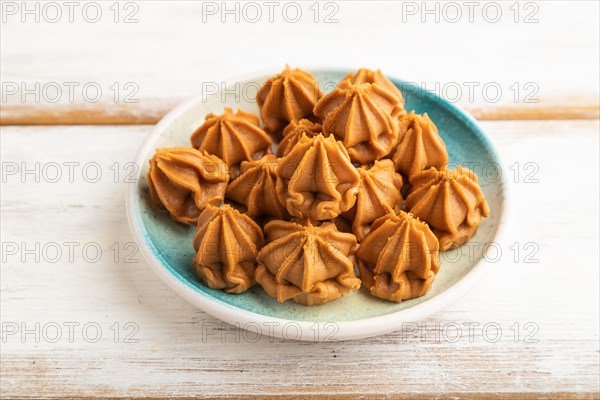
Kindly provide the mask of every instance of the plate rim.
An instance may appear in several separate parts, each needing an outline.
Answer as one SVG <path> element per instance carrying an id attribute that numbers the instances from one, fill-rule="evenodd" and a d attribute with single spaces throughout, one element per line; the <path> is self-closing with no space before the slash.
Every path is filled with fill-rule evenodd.
<path id="1" fill-rule="evenodd" d="M 375 336 L 402 329 L 405 323 L 415 323 L 442 310 L 470 291 L 487 273 L 491 263 L 482 258 L 459 280 L 440 294 L 412 307 L 376 317 L 347 321 L 326 321 L 320 322 L 288 319 L 269 316 L 242 309 L 196 291 L 169 271 L 167 267 L 153 254 L 152 249 L 140 227 L 143 227 L 137 202 L 139 182 L 141 178 L 142 167 L 147 161 L 146 156 L 165 128 L 175 122 L 179 116 L 206 96 L 201 90 L 197 95 L 183 102 L 171 110 L 158 122 L 139 148 L 134 161 L 138 166 L 134 182 L 126 188 L 125 201 L 128 224 L 142 255 L 157 275 L 173 290 L 196 307 L 219 319 L 242 329 L 249 324 L 260 324 L 268 329 L 268 335 L 288 340 L 318 342 L 351 340 Z M 486 140 L 493 155 L 503 171 L 502 163 L 493 139 L 485 133 L 475 118 L 467 111 L 432 92 L 419 88 L 422 93 L 443 105 L 451 112 L 468 121 L 482 138 Z M 501 179 L 503 199 L 500 220 L 493 239 L 496 243 L 503 237 L 509 209 L 508 185 L 503 172 Z M 226 88 L 237 82 L 279 73 L 280 69 L 272 68 L 243 75 L 223 82 Z M 306 68 L 309 72 L 338 73 L 344 74 L 354 69 L 327 67 Z M 321 330 L 328 331 L 330 324 L 335 324 L 338 330 L 333 337 L 321 337 Z M 299 334 L 292 338 L 287 334 L 289 324 L 293 324 Z M 414 84 L 386 75 L 395 84 Z"/>

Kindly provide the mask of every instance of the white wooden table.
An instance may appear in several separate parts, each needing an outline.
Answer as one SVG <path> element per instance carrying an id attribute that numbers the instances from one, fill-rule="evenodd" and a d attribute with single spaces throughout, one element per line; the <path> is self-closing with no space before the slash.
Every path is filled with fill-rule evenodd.
<path id="1" fill-rule="evenodd" d="M 29 15 L 23 23 L 20 2 L 2 2 L 1 69 L 2 90 L 1 135 L 2 186 L 0 196 L 2 259 L 0 274 L 1 323 L 0 394 L 3 398 L 128 397 L 139 398 L 228 397 L 232 396 L 304 398 L 308 396 L 352 397 L 599 398 L 599 209 L 598 2 L 560 2 L 500 3 L 503 16 L 496 24 L 488 21 L 494 14 L 475 13 L 470 24 L 465 3 L 457 3 L 464 18 L 454 24 L 447 3 L 439 3 L 439 23 L 430 14 L 423 24 L 421 2 L 363 4 L 359 2 L 320 3 L 319 22 L 315 24 L 313 3 L 298 3 L 304 18 L 293 24 L 275 12 L 273 21 L 248 22 L 255 15 L 240 2 L 240 22 L 221 20 L 220 2 L 191 3 L 130 2 L 118 4 L 118 24 L 111 3 L 98 3 L 103 17 L 93 24 L 75 11 L 74 21 L 49 22 L 51 8 L 40 2 L 40 23 Z M 265 337 L 253 338 L 191 306 L 160 281 L 137 252 L 125 218 L 124 197 L 131 162 L 153 125 L 171 106 L 199 91 L 204 85 L 288 62 L 292 65 L 378 66 L 386 73 L 419 83 L 454 99 L 451 89 L 463 91 L 456 101 L 476 115 L 497 146 L 509 181 L 511 208 L 499 259 L 479 286 L 445 311 L 402 331 L 365 340 L 331 343 L 300 343 Z M 78 89 L 88 84 L 104 92 L 96 104 Z M 323 23 L 324 16 L 336 10 L 337 23 Z M 73 99 L 68 99 L 68 85 L 74 86 Z M 503 90 L 497 101 L 491 89 Z M 125 25 L 126 15 L 139 21 Z M 54 102 L 57 86 L 64 94 Z M 524 24 L 525 15 L 539 21 Z M 126 94 L 138 103 L 124 102 Z"/>

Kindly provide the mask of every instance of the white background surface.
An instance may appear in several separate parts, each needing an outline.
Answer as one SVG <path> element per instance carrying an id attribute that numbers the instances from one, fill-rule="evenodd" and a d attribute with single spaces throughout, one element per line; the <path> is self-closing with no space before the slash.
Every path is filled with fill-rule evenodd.
<path id="1" fill-rule="evenodd" d="M 418 327 L 416 333 L 405 331 L 361 341 L 321 344 L 304 344 L 262 337 L 257 342 L 186 303 L 159 280 L 137 253 L 130 264 L 124 261 L 132 241 L 124 211 L 125 172 L 152 126 L 2 126 L 1 131 L 2 182 L 1 201 L 2 266 L 0 272 L 2 334 L 0 376 L 2 397 L 247 395 L 303 393 L 372 394 L 417 393 L 502 393 L 579 392 L 588 397 L 598 392 L 598 302 L 599 298 L 598 249 L 598 120 L 540 120 L 536 121 L 486 121 L 481 124 L 496 143 L 511 182 L 512 210 L 500 259 L 479 286 L 461 300 Z M 135 82 L 140 107 L 151 107 L 155 102 L 190 97 L 207 82 L 219 82 L 245 73 L 281 65 L 370 66 L 406 80 L 426 83 L 427 88 L 458 86 L 464 91 L 459 103 L 492 109 L 500 104 L 528 107 L 521 92 L 515 104 L 511 85 L 536 84 L 538 105 L 598 104 L 598 2 L 536 2 L 538 24 L 514 23 L 511 2 L 501 3 L 504 17 L 493 25 L 476 12 L 474 23 L 429 20 L 422 22 L 420 13 L 403 21 L 402 2 L 338 2 L 337 24 L 313 23 L 310 2 L 300 4 L 306 18 L 293 25 L 277 14 L 274 23 L 221 22 L 219 13 L 203 22 L 201 3 L 137 2 L 137 24 L 113 23 L 110 3 L 100 3 L 106 16 L 94 25 L 75 15 L 75 22 L 20 21 L 20 16 L 3 16 L 0 60 L 3 95 L 9 83 L 46 86 L 49 82 L 97 83 L 103 88 L 102 107 L 116 107 L 108 86 Z M 479 91 L 469 100 L 467 82 L 498 84 L 504 92 L 498 102 L 491 102 Z M 103 177 L 95 184 L 85 180 L 81 167 L 91 162 L 99 163 Z M 97 263 L 84 259 L 81 249 L 87 243 L 97 243 L 104 251 Z M 2 104 L 38 105 L 30 94 L 22 103 L 19 94 L 3 97 Z M 89 322 L 102 328 L 100 340 L 93 344 L 94 328 L 89 329 L 87 338 L 80 329 Z M 59 164 L 62 177 L 57 183 L 51 183 L 53 163 Z M 52 262 L 51 243 L 58 243 L 63 255 Z M 73 104 L 91 106 L 77 90 Z M 23 328 L 34 329 L 40 323 L 39 339 L 32 333 L 21 336 Z M 77 162 L 72 183 L 65 162 Z M 79 323 L 70 342 L 66 324 Z M 53 344 L 55 324 L 61 326 L 62 336 Z M 40 167 L 39 179 L 22 169 Z M 70 260 L 66 242 L 78 243 Z M 526 182 L 526 174 L 535 170 L 534 182 Z M 41 250 L 34 255 L 25 253 L 37 244 Z M 455 324 L 463 333 L 454 343 Z M 135 328 L 134 343 L 124 339 Z M 15 164 L 20 170 L 14 175 L 6 175 Z M 40 105 L 52 105 L 42 93 Z M 479 324 L 470 336 L 467 324 Z M 503 333 L 494 343 L 496 325 Z M 115 182 L 113 163 L 121 173 Z M 113 243 L 121 249 L 115 260 Z M 18 334 L 6 334 L 16 324 Z M 495 323 L 485 334 L 481 327 Z M 7 251 L 14 242 L 17 254 Z M 120 334 L 115 344 L 115 322 Z"/>

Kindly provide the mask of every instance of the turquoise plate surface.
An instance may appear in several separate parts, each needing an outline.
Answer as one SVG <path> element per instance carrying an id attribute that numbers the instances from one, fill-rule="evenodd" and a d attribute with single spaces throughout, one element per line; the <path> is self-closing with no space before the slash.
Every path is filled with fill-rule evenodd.
<path id="1" fill-rule="evenodd" d="M 482 275 L 489 263 L 483 258 L 489 243 L 493 242 L 500 226 L 505 208 L 505 187 L 497 154 L 489 139 L 471 116 L 441 98 L 414 85 L 391 78 L 404 94 L 407 109 L 422 113 L 427 112 L 438 128 L 448 150 L 450 164 L 461 164 L 472 169 L 478 174 L 483 192 L 491 210 L 490 216 L 483 220 L 476 234 L 467 245 L 441 254 L 442 267 L 429 293 L 422 297 L 400 303 L 393 303 L 373 297 L 364 289 L 322 306 L 307 307 L 290 301 L 280 303 L 267 295 L 258 284 L 243 294 L 228 294 L 222 291 L 209 289 L 195 275 L 191 262 L 194 251 L 192 245 L 194 228 L 173 222 L 166 213 L 156 210 L 148 200 L 148 186 L 146 178 L 148 163 L 156 148 L 176 146 L 189 146 L 189 135 L 203 122 L 205 115 L 211 112 L 222 113 L 224 107 L 239 108 L 258 114 L 258 108 L 254 100 L 257 88 L 275 71 L 260 74 L 219 86 L 223 90 L 215 91 L 216 84 L 210 85 L 211 95 L 202 94 L 175 109 L 162 119 L 140 150 L 137 159 L 140 169 L 137 184 L 130 186 L 127 196 L 127 209 L 130 226 L 144 256 L 156 272 L 175 290 L 191 302 L 214 316 L 252 332 L 291 339 L 313 341 L 354 339 L 376 335 L 402 328 L 403 324 L 420 320 L 440 310 L 464 294 Z M 330 91 L 348 71 L 340 70 L 311 70 L 324 92 Z"/>

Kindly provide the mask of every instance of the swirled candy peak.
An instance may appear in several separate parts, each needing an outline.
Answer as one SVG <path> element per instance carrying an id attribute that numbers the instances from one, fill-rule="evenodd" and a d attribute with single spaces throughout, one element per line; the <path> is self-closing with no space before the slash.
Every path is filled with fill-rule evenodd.
<path id="1" fill-rule="evenodd" d="M 191 136 L 191 145 L 200 150 L 204 150 L 220 158 L 230 167 L 238 167 L 241 162 L 260 158 L 265 154 L 270 153 L 272 140 L 266 132 L 260 128 L 258 115 L 239 110 L 234 114 L 231 108 L 225 108 L 223 114 L 217 115 L 212 113 L 207 115 L 204 122 Z"/>
<path id="2" fill-rule="evenodd" d="M 448 156 L 445 144 L 441 138 L 435 125 L 426 113 L 422 115 L 417 114 L 413 111 L 399 119 L 399 136 L 398 145 L 393 155 L 393 159 L 397 170 L 407 178 L 413 174 L 431 167 L 442 168 L 448 163 Z"/>
<path id="3" fill-rule="evenodd" d="M 392 113 L 397 104 L 397 96 L 380 86 L 369 83 L 354 84 L 348 79 L 343 81 L 330 93 L 324 96 L 316 105 L 314 111 L 316 116 L 322 118 L 323 131 L 327 134 L 334 135 L 337 139 L 342 141 L 348 152 L 352 161 L 361 164 L 366 164 L 386 156 L 397 142 L 398 134 L 398 127 L 397 118 Z"/>
<path id="4" fill-rule="evenodd" d="M 355 203 L 360 181 L 360 177 L 356 169 L 351 163 L 347 153 L 341 142 L 337 141 L 332 136 L 326 137 L 320 134 L 310 138 L 303 134 L 302 138 L 293 148 L 289 154 L 282 159 L 276 173 L 277 177 L 276 187 L 279 200 L 287 209 L 292 216 L 309 218 L 315 220 L 321 220 L 332 219 L 351 208 Z"/>
<path id="5" fill-rule="evenodd" d="M 353 234 L 339 232 L 332 222 L 313 222 L 307 219 L 300 219 L 290 222 L 277 220 L 269 222 L 265 227 L 265 233 L 270 242 L 258 254 L 258 266 L 256 272 L 256 279 L 269 295 L 281 302 L 290 299 L 301 304 L 312 305 L 322 304 L 340 297 L 359 288 L 361 284 L 354 271 L 354 256 L 356 249 L 356 238 Z"/>
<path id="6" fill-rule="evenodd" d="M 207 205 L 219 205 L 223 200 L 229 176 L 225 163 L 217 157 L 191 148 L 179 147 L 157 149 L 153 157 L 149 162 L 150 168 L 147 176 L 150 195 L 155 205 L 162 209 L 166 209 L 174 220 L 187 224 L 195 224 L 200 213 Z"/>
<path id="7" fill-rule="evenodd" d="M 226 197 L 244 206 L 245 212 L 250 217 L 260 217 L 264 216 L 284 219 L 289 217 L 285 207 L 278 201 L 276 190 L 276 176 L 275 172 L 279 164 L 279 159 L 270 153 L 259 160 L 241 162 L 241 175 L 228 185 Z"/>
<path id="8" fill-rule="evenodd" d="M 264 241 L 262 230 L 252 219 L 226 204 L 219 207 L 209 206 L 200 214 L 193 244 L 196 253 L 193 259 L 195 270 L 200 279 L 208 286 L 213 289 L 223 289 L 229 293 L 241 293 L 255 284 L 256 257 Z"/>
<path id="9" fill-rule="evenodd" d="M 314 76 L 308 72 L 297 68 L 292 70 L 288 65 L 287 67 L 279 74 L 268 79 L 260 89 L 257 94 L 257 102 L 260 109 L 260 114 L 265 127 L 269 132 L 277 134 L 290 122 L 313 116 L 313 109 L 315 104 L 322 95 L 317 82 Z"/>
<path id="10" fill-rule="evenodd" d="M 405 204 L 407 210 L 429 224 L 433 232 L 438 238 L 442 250 L 460 246 L 469 240 L 475 233 L 483 217 L 488 217 L 490 210 L 479 185 L 477 176 L 472 170 L 459 166 L 454 170 L 444 168 L 440 170 L 433 168 L 412 175 L 410 181 L 412 188 Z"/>
<path id="11" fill-rule="evenodd" d="M 429 290 L 440 267 L 438 254 L 439 250 L 438 240 L 427 225 L 410 214 L 401 211 L 397 213 L 389 213 L 375 221 L 368 236 L 364 239 L 358 251 L 358 263 L 362 281 L 374 296 L 397 302 L 421 296 Z"/>
<path id="12" fill-rule="evenodd" d="M 388 91 L 390 95 L 395 97 L 396 105 L 397 108 L 396 113 L 403 113 L 405 101 L 401 92 L 396 85 L 392 82 L 379 70 L 373 70 L 365 68 L 361 68 L 355 73 L 351 71 L 341 80 L 343 81 L 347 79 L 353 84 L 358 85 L 356 84 L 369 83 L 375 85 L 386 91 Z"/>
<path id="13" fill-rule="evenodd" d="M 357 237 L 360 242 L 369 233 L 371 224 L 378 218 L 390 212 L 399 211 L 402 207 L 402 196 L 400 192 L 403 185 L 403 179 L 395 170 L 393 161 L 388 159 L 377 160 L 372 166 L 362 166 L 357 169 L 361 177 L 359 190 L 356 203 L 353 208 L 342 215 L 352 222 L 352 231 Z"/>
<path id="14" fill-rule="evenodd" d="M 302 119 L 299 121 L 291 121 L 283 131 L 283 137 L 278 146 L 277 155 L 280 157 L 287 155 L 298 142 L 304 133 L 308 137 L 313 137 L 319 134 L 322 134 L 322 128 L 321 124 L 312 121 L 308 119 Z"/>

